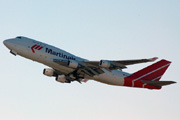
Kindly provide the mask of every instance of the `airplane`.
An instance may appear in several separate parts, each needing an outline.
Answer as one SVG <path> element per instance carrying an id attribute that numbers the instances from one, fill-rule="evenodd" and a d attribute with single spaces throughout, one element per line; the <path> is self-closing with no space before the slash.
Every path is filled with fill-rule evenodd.
<path id="1" fill-rule="evenodd" d="M 121 70 L 128 67 L 126 66 L 141 63 L 152 62 L 159 58 L 156 57 L 148 59 L 123 60 L 109 60 L 91 61 L 74 55 L 70 53 L 58 48 L 36 40 L 21 36 L 15 38 L 9 39 L 3 41 L 4 45 L 8 48 L 13 55 L 19 55 L 26 58 L 43 64 L 50 67 L 43 70 L 43 74 L 50 77 L 55 77 L 56 81 L 63 83 L 70 83 L 74 81 L 78 81 L 79 83 L 83 82 L 87 82 L 87 80 L 94 80 L 103 83 L 111 85 L 119 86 L 123 86 L 139 88 L 156 89 L 161 89 L 163 86 L 175 83 L 177 82 L 172 81 L 159 81 L 171 63 L 171 62 L 164 59 L 161 60 L 143 69 L 131 74 Z"/>

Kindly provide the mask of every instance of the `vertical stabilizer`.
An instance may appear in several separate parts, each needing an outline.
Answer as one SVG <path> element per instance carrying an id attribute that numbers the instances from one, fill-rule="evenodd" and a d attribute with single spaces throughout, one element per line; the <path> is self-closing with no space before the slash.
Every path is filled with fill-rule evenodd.
<path id="1" fill-rule="evenodd" d="M 169 66 L 171 62 L 166 60 L 162 60 L 145 68 L 139 71 L 134 73 L 130 76 L 128 77 L 136 78 L 134 79 L 141 80 L 139 79 L 144 80 L 155 81 L 159 81 L 162 76 L 165 72 Z"/>
<path id="2" fill-rule="evenodd" d="M 172 62 L 162 59 L 164 60 L 162 60 L 147 67 L 143 69 L 136 72 L 129 76 L 124 78 L 125 84 L 124 82 L 124 86 L 139 87 L 154 89 L 159 89 L 162 87 L 160 86 L 154 86 L 147 83 L 149 82 L 141 82 L 144 81 L 159 81 L 162 76 L 165 72 L 171 63 Z"/>

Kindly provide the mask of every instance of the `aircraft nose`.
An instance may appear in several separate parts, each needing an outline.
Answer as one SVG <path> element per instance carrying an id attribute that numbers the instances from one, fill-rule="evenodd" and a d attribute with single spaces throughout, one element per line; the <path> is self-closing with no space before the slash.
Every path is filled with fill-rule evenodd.
<path id="1" fill-rule="evenodd" d="M 4 40 L 3 43 L 5 46 L 8 46 L 9 42 L 10 44 L 9 40 Z"/>
<path id="2" fill-rule="evenodd" d="M 4 40 L 3 43 L 7 48 L 12 49 L 14 47 L 15 43 L 13 42 L 16 42 L 12 39 L 6 39 L 8 40 Z"/>

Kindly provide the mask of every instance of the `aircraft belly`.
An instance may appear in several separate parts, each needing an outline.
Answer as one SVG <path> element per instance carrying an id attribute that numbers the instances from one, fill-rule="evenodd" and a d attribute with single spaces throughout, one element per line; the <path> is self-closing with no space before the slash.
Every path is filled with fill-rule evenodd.
<path id="1" fill-rule="evenodd" d="M 104 69 L 105 73 L 98 75 L 94 76 L 93 79 L 100 82 L 112 85 L 123 86 L 124 84 L 124 78 L 122 74 L 120 74 L 122 73 L 116 70 L 110 71 L 112 72 L 105 70 Z"/>

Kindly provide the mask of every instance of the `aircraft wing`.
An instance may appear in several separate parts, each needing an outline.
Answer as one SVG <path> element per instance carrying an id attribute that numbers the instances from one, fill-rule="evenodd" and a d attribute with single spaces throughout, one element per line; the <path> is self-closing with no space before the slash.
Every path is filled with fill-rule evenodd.
<path id="1" fill-rule="evenodd" d="M 143 59 L 129 60 L 113 60 L 115 61 L 108 60 L 94 61 L 85 61 L 85 63 L 90 65 L 102 67 L 100 66 L 103 65 L 101 66 L 107 68 L 111 70 L 116 69 L 122 69 L 127 68 L 126 65 L 130 65 L 142 63 L 148 62 L 152 62 L 156 60 L 157 59 L 159 58 L 155 57 L 153 58 L 147 59 Z"/>
<path id="2" fill-rule="evenodd" d="M 53 61 L 59 64 L 64 66 L 69 67 L 75 70 L 77 74 L 84 74 L 82 75 L 86 74 L 90 76 L 92 76 L 104 73 L 104 71 L 100 68 L 104 68 L 108 70 L 122 69 L 126 68 L 126 65 L 130 65 L 135 64 L 142 63 L 155 61 L 158 58 L 156 57 L 148 59 L 127 60 L 113 61 L 106 60 L 96 61 L 79 61 L 69 60 L 57 59 L 53 59 Z"/>

